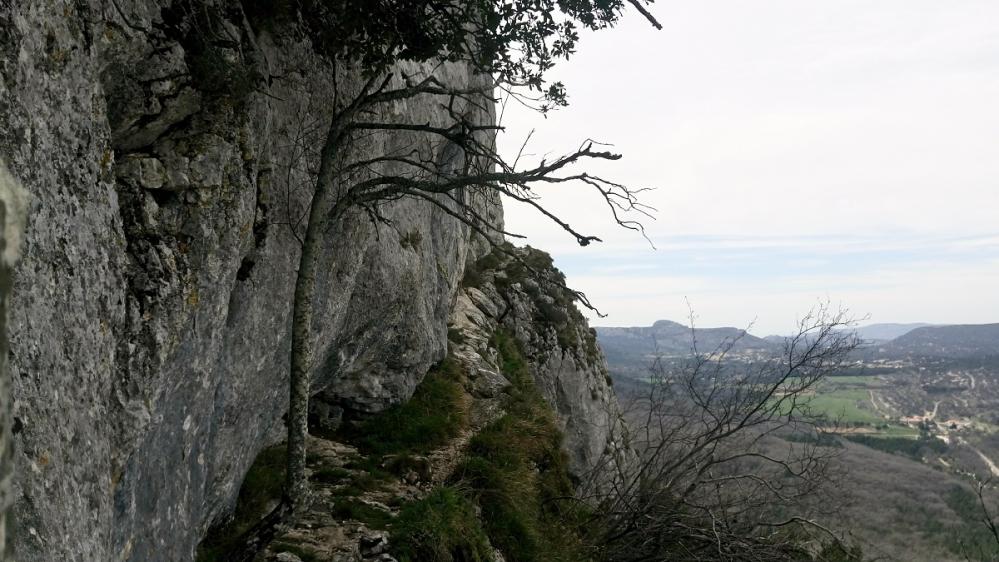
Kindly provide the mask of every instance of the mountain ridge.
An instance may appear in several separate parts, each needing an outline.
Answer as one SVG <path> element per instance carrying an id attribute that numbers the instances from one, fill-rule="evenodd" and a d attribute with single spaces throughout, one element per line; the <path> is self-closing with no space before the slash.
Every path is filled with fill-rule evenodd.
<path id="1" fill-rule="evenodd" d="M 999 356 L 999 322 L 990 324 L 965 324 L 917 328 L 889 342 L 885 346 L 888 351 L 897 353 L 946 357 Z"/>
<path id="2" fill-rule="evenodd" d="M 692 328 L 674 321 L 662 319 L 649 326 L 617 327 L 595 326 L 598 339 L 611 366 L 628 369 L 645 369 L 655 355 L 673 356 L 687 354 L 693 350 L 695 341 L 698 352 L 709 352 L 731 343 L 731 351 L 771 350 L 778 349 L 784 342 L 784 336 L 774 335 L 758 337 L 742 329 L 732 327 Z M 916 355 L 934 357 L 964 358 L 978 356 L 999 356 L 999 323 L 940 325 L 925 323 L 879 323 L 855 328 L 856 334 L 867 343 L 878 346 L 878 353 L 888 356 L 901 356 Z"/>

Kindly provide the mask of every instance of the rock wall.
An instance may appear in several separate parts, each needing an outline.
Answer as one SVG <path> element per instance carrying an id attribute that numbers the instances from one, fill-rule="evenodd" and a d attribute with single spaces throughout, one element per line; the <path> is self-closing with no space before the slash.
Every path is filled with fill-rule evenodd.
<path id="1" fill-rule="evenodd" d="M 188 561 L 207 527 L 227 516 L 246 470 L 260 449 L 282 438 L 287 396 L 290 308 L 301 223 L 331 107 L 334 72 L 286 23 L 222 11 L 213 19 L 198 19 L 211 0 L 178 5 L 177 0 L 0 0 L 0 155 L 31 195 L 22 255 L 13 277 L 9 359 L 16 402 L 18 558 L 25 562 Z M 447 321 L 479 321 L 514 333 L 536 367 L 537 381 L 562 421 L 574 469 L 581 479 L 606 451 L 618 448 L 616 404 L 596 341 L 560 285 L 500 258 L 456 220 L 430 203 L 400 200 L 380 208 L 392 226 L 377 226 L 363 213 L 329 228 L 316 305 L 316 391 L 343 408 L 371 413 L 408 398 L 429 367 L 447 353 Z M 430 104 L 400 102 L 386 109 L 381 118 L 440 123 L 444 109 Z M 413 140 L 385 134 L 367 137 L 354 148 L 370 155 L 396 149 Z M 502 225 L 500 202 L 485 193 L 466 193 L 479 213 Z M 481 84 L 464 66 L 448 65 L 438 71 L 440 79 L 458 85 Z M 359 87 L 359 73 L 340 70 L 335 81 L 344 95 Z M 559 275 L 538 253 L 524 249 L 523 257 L 551 276 Z M 466 262 L 483 283 L 461 288 Z M 482 374 L 477 384 L 487 394 L 503 381 Z M 491 109 L 465 108 L 483 123 L 495 119 Z M 265 69 L 266 88 L 259 88 L 258 69 Z"/>
<path id="2" fill-rule="evenodd" d="M 11 366 L 17 403 L 19 558 L 24 561 L 189 561 L 201 534 L 231 507 L 243 475 L 259 449 L 281 437 L 285 410 L 291 292 L 298 251 L 295 237 L 330 109 L 332 69 L 278 22 L 224 18 L 199 23 L 192 11 L 169 0 L 0 0 L 0 154 L 32 195 L 22 261 L 15 272 L 10 320 Z M 408 397 L 423 374 L 446 352 L 446 323 L 471 245 L 469 231 L 431 204 L 400 200 L 381 209 L 393 226 L 376 228 L 366 216 L 358 215 L 329 229 L 316 313 L 316 391 L 325 388 L 346 407 L 372 412 Z M 384 114 L 438 123 L 440 108 L 399 102 Z M 376 134 L 356 149 L 373 152 L 394 148 L 397 137 Z M 449 65 L 440 76 L 457 85 L 478 80 L 461 67 Z M 270 86 L 262 92 L 244 70 L 252 64 L 266 67 Z M 471 193 L 481 211 L 501 222 L 497 202 Z M 340 73 L 341 92 L 357 87 L 357 73 Z M 205 40 L 206 25 L 225 40 Z"/>

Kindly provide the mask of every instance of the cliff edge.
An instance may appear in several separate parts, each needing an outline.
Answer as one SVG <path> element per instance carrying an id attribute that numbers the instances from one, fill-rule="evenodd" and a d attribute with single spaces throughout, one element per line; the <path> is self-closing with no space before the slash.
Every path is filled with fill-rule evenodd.
<path id="1" fill-rule="evenodd" d="M 9 323 L 11 371 L 16 402 L 17 548 L 21 561 L 189 561 L 206 530 L 229 517 L 248 468 L 261 450 L 281 439 L 287 398 L 290 307 L 299 228 L 328 114 L 332 70 L 297 33 L 260 15 L 215 21 L 228 40 L 207 44 L 182 2 L 144 0 L 128 2 L 38 0 L 33 2 L 0 2 L 0 154 L 31 196 L 22 256 L 14 273 Z M 489 254 L 489 246 L 453 217 L 427 202 L 404 199 L 383 205 L 392 227 L 377 226 L 364 215 L 352 216 L 327 232 L 317 302 L 315 389 L 327 403 L 357 415 L 371 415 L 408 400 L 428 370 L 446 356 L 449 319 L 476 314 L 515 333 L 539 372 L 537 382 L 558 413 L 574 465 L 582 470 L 606 445 L 602 406 L 612 395 L 601 374 L 599 357 L 561 353 L 552 344 L 565 333 L 531 328 L 537 311 L 526 305 L 506 310 L 504 291 L 460 287 L 466 266 Z M 472 191 L 467 196 L 478 213 L 501 227 L 503 214 L 496 196 Z M 264 93 L 244 76 L 248 56 L 264 59 L 270 85 Z M 387 108 L 433 124 L 444 108 L 403 103 Z M 450 84 L 478 84 L 481 79 L 458 64 L 440 70 Z M 393 147 L 392 134 L 374 134 L 358 150 Z M 493 108 L 469 108 L 477 121 L 492 123 Z M 534 287 L 526 278 L 503 289 L 528 295 Z M 357 72 L 337 77 L 343 87 L 360 79 Z"/>

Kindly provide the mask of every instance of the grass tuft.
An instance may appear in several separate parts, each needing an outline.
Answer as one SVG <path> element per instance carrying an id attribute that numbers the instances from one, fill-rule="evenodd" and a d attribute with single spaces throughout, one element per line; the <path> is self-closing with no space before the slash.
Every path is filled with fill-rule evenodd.
<path id="1" fill-rule="evenodd" d="M 340 519 L 358 521 L 373 529 L 385 529 L 392 521 L 392 516 L 385 511 L 377 507 L 367 504 L 356 498 L 342 496 L 335 498 L 332 513 L 334 517 Z"/>
<path id="2" fill-rule="evenodd" d="M 450 487 L 441 487 L 434 490 L 429 496 L 404 507 L 392 529 L 392 554 L 401 562 L 485 562 L 493 560 L 488 540 L 475 512 L 475 507 L 469 499 L 459 491 Z"/>
<path id="3" fill-rule="evenodd" d="M 367 455 L 408 454 L 424 454 L 441 446 L 458 435 L 467 424 L 467 413 L 466 400 L 462 384 L 465 376 L 460 367 L 452 358 L 447 358 L 428 373 L 410 400 L 403 404 L 395 406 L 352 428 L 345 428 L 345 437 Z"/>
<path id="4" fill-rule="evenodd" d="M 466 458 L 456 471 L 455 477 L 470 493 L 481 508 L 484 527 L 493 545 L 499 548 L 510 561 L 580 561 L 589 559 L 580 532 L 587 511 L 572 498 L 574 490 L 569 474 L 567 457 L 562 448 L 562 438 L 553 413 L 536 388 L 526 362 L 515 340 L 503 332 L 498 332 L 492 342 L 499 352 L 503 373 L 512 384 L 506 406 L 507 414 L 486 427 L 470 441 Z"/>
<path id="5" fill-rule="evenodd" d="M 311 479 L 317 482 L 325 484 L 333 485 L 341 483 L 350 478 L 351 472 L 343 468 L 335 467 L 323 467 L 313 473 Z"/>

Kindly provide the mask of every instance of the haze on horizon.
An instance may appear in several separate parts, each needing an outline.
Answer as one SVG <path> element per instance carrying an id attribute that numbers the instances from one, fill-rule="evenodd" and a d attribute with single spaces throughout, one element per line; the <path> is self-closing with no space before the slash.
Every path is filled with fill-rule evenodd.
<path id="1" fill-rule="evenodd" d="M 605 242 L 584 248 L 529 210 L 507 204 L 508 229 L 529 236 L 525 242 L 551 252 L 573 287 L 584 291 L 608 316 L 593 323 L 607 326 L 650 325 L 656 319 L 686 320 L 688 298 L 701 326 L 744 326 L 755 320 L 754 334 L 786 333 L 795 319 L 821 299 L 841 304 L 872 322 L 985 323 L 999 320 L 999 103 L 999 33 L 999 3 L 988 1 L 887 0 L 876 4 L 854 0 L 832 3 L 774 2 L 659 2 L 654 11 L 666 28 L 659 33 L 634 16 L 614 30 L 583 37 L 580 50 L 557 74 L 569 89 L 571 105 L 544 118 L 511 103 L 504 109 L 502 150 L 514 152 L 531 129 L 537 129 L 528 150 L 568 151 L 588 137 L 611 143 L 625 158 L 594 171 L 634 187 L 656 187 L 643 201 L 657 208 L 656 221 L 644 221 L 655 250 L 637 234 L 614 227 L 597 198 L 573 193 L 542 192 L 543 201 L 588 234 L 599 235 Z"/>

